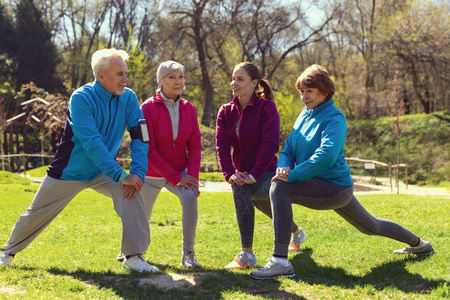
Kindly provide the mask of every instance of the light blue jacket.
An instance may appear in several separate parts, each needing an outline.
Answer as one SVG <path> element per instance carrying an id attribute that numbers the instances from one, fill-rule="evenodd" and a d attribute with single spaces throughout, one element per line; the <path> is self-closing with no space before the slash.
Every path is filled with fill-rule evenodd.
<path id="1" fill-rule="evenodd" d="M 289 182 L 302 181 L 311 178 L 318 178 L 330 181 L 342 186 L 349 186 L 354 184 L 350 174 L 350 169 L 346 162 L 343 152 L 347 130 L 346 119 L 344 115 L 334 104 L 334 100 L 329 100 L 311 111 L 305 108 L 299 115 L 280 155 L 277 167 L 290 167 L 291 170 L 287 178 Z"/>
<path id="2" fill-rule="evenodd" d="M 79 88 L 72 94 L 69 105 L 64 133 L 54 159 L 47 172 L 49 176 L 58 179 L 77 181 L 88 181 L 103 173 L 108 176 L 114 181 L 121 182 L 127 175 L 115 159 L 121 144 L 126 128 L 131 128 L 137 126 L 139 120 L 143 118 L 137 97 L 131 89 L 126 88 L 123 95 L 114 96 L 102 87 L 99 82 L 95 81 Z M 143 143 L 139 140 L 132 140 L 130 144 L 131 156 L 131 174 L 136 174 L 144 180 L 147 169 L 147 160 L 148 144 Z"/>

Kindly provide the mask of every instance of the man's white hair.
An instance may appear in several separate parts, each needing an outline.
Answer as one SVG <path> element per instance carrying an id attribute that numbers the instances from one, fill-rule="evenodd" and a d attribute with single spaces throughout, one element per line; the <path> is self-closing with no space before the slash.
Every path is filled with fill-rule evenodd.
<path id="1" fill-rule="evenodd" d="M 97 72 L 100 70 L 105 71 L 109 68 L 112 60 L 119 58 L 125 61 L 129 59 L 128 53 L 123 50 L 118 50 L 114 48 L 106 49 L 97 50 L 92 56 L 91 60 L 91 64 L 94 76 L 96 80 L 98 80 L 98 76 Z"/>

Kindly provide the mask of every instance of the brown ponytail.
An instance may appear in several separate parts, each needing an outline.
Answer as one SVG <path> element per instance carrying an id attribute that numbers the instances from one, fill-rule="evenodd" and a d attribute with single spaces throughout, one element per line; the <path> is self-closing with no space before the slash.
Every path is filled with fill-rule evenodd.
<path id="1" fill-rule="evenodd" d="M 264 79 L 261 79 L 259 83 L 259 84 L 262 89 L 261 91 L 261 89 L 258 91 L 256 93 L 259 98 L 265 98 L 271 100 L 274 98 L 273 91 L 268 81 Z"/>
<path id="2" fill-rule="evenodd" d="M 271 100 L 273 100 L 274 96 L 273 95 L 273 91 L 269 83 L 266 79 L 263 79 L 257 66 L 254 64 L 250 62 L 243 62 L 235 66 L 235 70 L 237 68 L 242 68 L 245 70 L 252 80 L 257 79 L 258 83 L 255 88 L 255 92 L 258 97 L 261 98 L 265 98 Z"/>

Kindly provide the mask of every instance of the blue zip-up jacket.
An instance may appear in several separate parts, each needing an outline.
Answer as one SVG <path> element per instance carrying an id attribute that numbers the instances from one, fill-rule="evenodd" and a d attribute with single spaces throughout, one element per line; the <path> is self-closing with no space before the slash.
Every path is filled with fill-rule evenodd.
<path id="1" fill-rule="evenodd" d="M 83 85 L 72 94 L 68 108 L 65 129 L 54 159 L 47 172 L 48 176 L 58 179 L 77 181 L 88 181 L 103 173 L 108 176 L 114 181 L 121 182 L 127 175 L 115 159 L 121 144 L 125 130 L 137 126 L 139 121 L 143 117 L 136 94 L 130 89 L 126 88 L 124 94 L 114 96 L 102 87 L 98 81 Z M 144 180 L 147 169 L 147 160 L 148 144 L 144 143 L 137 139 L 130 142 L 131 157 L 131 174 L 136 174 Z"/>
<path id="2" fill-rule="evenodd" d="M 343 152 L 347 130 L 346 119 L 344 115 L 334 104 L 334 100 L 328 100 L 311 111 L 305 108 L 299 115 L 280 155 L 277 167 L 288 167 L 292 168 L 287 178 L 289 182 L 302 181 L 311 178 L 318 178 L 330 181 L 342 186 L 349 186 L 354 184 L 350 174 L 350 169 L 346 162 Z"/>

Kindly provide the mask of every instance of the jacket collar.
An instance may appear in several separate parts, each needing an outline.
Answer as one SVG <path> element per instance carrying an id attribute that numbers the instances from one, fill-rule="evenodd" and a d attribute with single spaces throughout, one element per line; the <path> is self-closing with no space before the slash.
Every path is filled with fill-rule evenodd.
<path id="1" fill-rule="evenodd" d="M 334 105 L 334 100 L 331 99 L 327 101 L 318 106 L 319 107 L 314 108 L 312 112 L 310 113 L 305 107 L 305 113 L 313 115 L 315 115 L 319 113 L 326 108 L 330 106 Z"/>
<path id="2" fill-rule="evenodd" d="M 106 90 L 96 79 L 94 83 L 94 88 L 96 92 L 101 98 L 109 101 L 113 96 L 113 95 Z"/>
<path id="3" fill-rule="evenodd" d="M 164 100 L 160 93 L 161 92 L 157 92 L 157 93 L 153 95 L 153 101 L 162 103 L 163 104 L 164 104 Z M 184 100 L 180 95 L 177 99 L 177 102 L 182 102 Z M 170 99 L 168 100 L 172 100 L 172 101 L 174 100 Z"/>
<path id="4" fill-rule="evenodd" d="M 258 98 L 256 94 L 257 93 L 253 93 L 253 95 L 251 101 L 245 106 L 249 105 L 253 106 L 257 100 Z M 232 102 L 232 103 L 240 108 L 239 102 L 239 98 L 237 97 L 233 97 Z"/>

